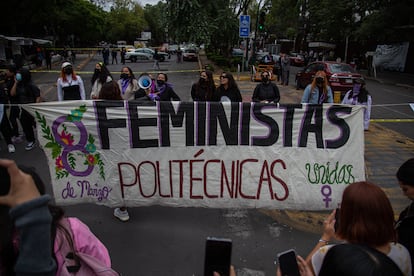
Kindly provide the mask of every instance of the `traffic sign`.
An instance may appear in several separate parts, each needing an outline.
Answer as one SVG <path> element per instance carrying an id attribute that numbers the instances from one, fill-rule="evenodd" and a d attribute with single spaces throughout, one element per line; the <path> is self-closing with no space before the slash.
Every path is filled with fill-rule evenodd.
<path id="1" fill-rule="evenodd" d="M 239 36 L 244 38 L 248 38 L 250 34 L 250 16 L 248 15 L 242 15 L 240 16 L 239 25 Z"/>

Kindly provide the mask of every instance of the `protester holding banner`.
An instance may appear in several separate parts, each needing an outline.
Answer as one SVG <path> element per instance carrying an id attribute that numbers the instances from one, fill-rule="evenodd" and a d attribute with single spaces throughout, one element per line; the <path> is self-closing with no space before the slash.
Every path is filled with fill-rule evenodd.
<path id="1" fill-rule="evenodd" d="M 315 275 L 319 275 L 322 264 L 327 253 L 334 244 L 328 244 L 335 239 L 348 243 L 365 245 L 373 248 L 385 254 L 392 259 L 406 276 L 411 275 L 411 259 L 408 250 L 402 245 L 396 242 L 397 236 L 394 227 L 394 216 L 391 204 L 385 192 L 378 186 L 372 183 L 366 182 L 355 182 L 346 187 L 343 193 L 340 209 L 332 212 L 324 222 L 324 229 L 321 238 L 306 260 L 308 265 L 312 266 Z M 338 221 L 336 221 L 335 216 L 336 211 L 338 211 Z M 337 226 L 335 230 L 335 223 Z"/>
<path id="2" fill-rule="evenodd" d="M 39 257 L 39 261 L 43 265 L 44 272 L 54 268 L 54 259 L 57 263 L 57 270 L 55 275 L 61 275 L 62 269 L 65 269 L 64 263 L 66 256 L 60 251 L 64 242 L 72 243 L 75 248 L 75 252 L 81 252 L 94 257 L 102 261 L 107 267 L 111 267 L 111 260 L 107 249 L 102 243 L 90 230 L 83 222 L 76 218 L 65 218 L 63 209 L 57 206 L 51 204 L 47 205 L 50 213 L 47 219 L 46 214 L 42 214 L 42 218 L 38 217 L 33 217 L 41 215 L 39 212 L 33 213 L 31 217 L 27 217 L 24 221 L 31 220 L 36 227 L 30 228 L 32 232 L 19 231 L 15 228 L 20 228 L 23 221 L 17 220 L 15 225 L 13 218 L 29 207 L 25 201 L 37 200 L 39 205 L 41 200 L 44 206 L 50 197 L 45 195 L 45 186 L 40 177 L 34 169 L 22 166 L 16 167 L 15 163 L 9 160 L 1 160 L 0 165 L 7 167 L 11 179 L 6 180 L 7 176 L 2 176 L 2 180 L 6 182 L 0 185 L 1 204 L 5 204 L 13 200 L 13 196 L 20 193 L 20 197 L 15 199 L 15 201 L 20 201 L 20 204 L 25 203 L 25 209 L 21 209 L 17 213 L 15 204 L 1 205 L 0 220 L 2 223 L 0 239 L 0 269 L 1 275 L 14 275 L 13 271 L 16 264 L 22 266 L 22 262 L 17 262 L 23 254 L 19 254 L 19 250 L 24 250 L 20 253 L 26 253 L 31 250 L 30 258 Z M 45 252 L 49 249 L 54 247 L 53 258 L 43 260 L 48 254 L 38 255 L 38 252 Z M 24 263 L 26 271 L 33 271 L 32 267 L 26 267 L 33 263 L 33 260 L 27 261 Z M 68 230 L 62 225 L 69 225 L 73 234 L 73 241 L 71 236 L 67 234 Z M 63 224 L 62 219 L 65 219 L 67 223 Z M 34 180 L 35 188 L 31 186 Z M 40 239 L 38 242 L 33 239 Z M 26 240 L 31 238 L 31 242 Z M 39 275 L 49 275 L 40 273 Z M 51 246 L 52 241 L 55 243 Z M 19 179 L 18 183 L 15 179 Z M 7 197 L 9 201 L 5 201 Z M 39 229 L 43 229 L 41 233 Z"/>
<path id="3" fill-rule="evenodd" d="M 262 83 L 258 84 L 255 89 L 252 98 L 253 103 L 254 102 L 271 103 L 278 103 L 280 99 L 280 95 L 279 90 L 276 84 L 272 82 L 271 83 L 270 72 L 266 71 L 265 71 L 261 73 L 261 75 Z"/>
<path id="4" fill-rule="evenodd" d="M 99 93 L 99 99 L 108 100 L 123 100 L 121 95 L 121 91 L 117 82 L 113 81 L 108 82 L 104 83 Z"/>
<path id="5" fill-rule="evenodd" d="M 135 77 L 131 68 L 126 66 L 125 66 L 121 69 L 121 73 L 119 81 L 118 79 L 118 84 L 121 90 L 121 93 L 122 99 L 127 100 L 133 100 L 135 95 L 135 92 L 139 89 L 138 84 L 138 82 Z"/>
<path id="6" fill-rule="evenodd" d="M 61 67 L 61 71 L 60 76 L 57 81 L 57 91 L 58 101 L 69 100 L 86 100 L 84 84 L 82 78 L 76 74 L 71 63 L 67 62 L 64 62 Z"/>
<path id="7" fill-rule="evenodd" d="M 315 76 L 311 84 L 310 84 L 305 88 L 301 103 L 319 104 L 328 103 L 333 103 L 333 96 L 331 87 L 329 85 L 326 75 L 325 71 L 317 71 Z"/>
<path id="8" fill-rule="evenodd" d="M 198 82 L 194 83 L 192 86 L 191 90 L 191 94 L 193 101 L 211 101 L 215 92 L 216 88 L 214 82 L 213 76 L 211 71 L 206 70 L 202 70 L 200 73 Z"/>
<path id="9" fill-rule="evenodd" d="M 398 241 L 402 244 L 407 248 L 411 255 L 411 259 L 412 265 L 414 262 L 414 235 L 413 237 L 414 229 L 414 168 L 414 158 L 411 158 L 402 164 L 398 170 L 396 176 L 398 180 L 399 185 L 403 192 L 406 197 L 411 200 L 411 204 L 406 208 L 402 211 L 400 215 L 396 225 L 396 229 L 398 234 Z"/>
<path id="10" fill-rule="evenodd" d="M 223 101 L 232 102 L 242 102 L 242 97 L 239 89 L 236 83 L 232 74 L 227 72 L 223 72 L 220 77 L 220 86 L 217 88 L 215 96 L 213 97 L 213 101 L 220 101 L 225 102 Z"/>
<path id="11" fill-rule="evenodd" d="M 103 84 L 107 82 L 112 81 L 113 79 L 109 71 L 106 66 L 103 62 L 100 62 L 95 65 L 95 70 L 91 80 L 92 86 L 92 90 L 90 96 L 91 99 L 96 99 L 99 97 L 99 93 Z"/>
<path id="12" fill-rule="evenodd" d="M 365 80 L 361 78 L 359 78 L 354 80 L 354 83 L 353 88 L 346 93 L 342 101 L 342 104 L 358 105 L 362 105 L 366 107 L 364 111 L 364 130 L 368 130 L 369 127 L 371 110 L 372 99 L 367 90 L 365 86 Z"/>
<path id="13" fill-rule="evenodd" d="M 167 74 L 163 73 L 158 73 L 157 78 L 156 85 L 155 89 L 157 94 L 154 98 L 153 100 L 158 101 L 180 101 L 180 97 L 177 95 L 173 89 L 172 85 L 168 82 L 168 78 Z"/>

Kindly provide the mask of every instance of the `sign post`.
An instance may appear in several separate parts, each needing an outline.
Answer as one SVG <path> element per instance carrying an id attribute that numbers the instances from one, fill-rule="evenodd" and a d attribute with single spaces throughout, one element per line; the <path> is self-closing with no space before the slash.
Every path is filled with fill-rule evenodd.
<path id="1" fill-rule="evenodd" d="M 250 35 L 250 16 L 248 15 L 241 15 L 239 21 L 239 35 L 240 37 L 245 39 L 245 44 L 246 50 L 248 47 L 247 39 L 248 39 Z M 245 66 L 244 64 L 244 60 L 245 58 L 243 54 L 242 64 L 243 64 L 242 69 L 243 71 Z M 247 60 L 247 56 L 246 54 L 246 58 Z"/>

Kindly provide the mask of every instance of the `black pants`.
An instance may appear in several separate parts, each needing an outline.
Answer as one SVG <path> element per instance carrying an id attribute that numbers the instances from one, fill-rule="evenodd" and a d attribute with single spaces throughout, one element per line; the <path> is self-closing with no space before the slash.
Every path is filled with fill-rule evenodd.
<path id="1" fill-rule="evenodd" d="M 33 116 L 29 113 L 26 110 L 22 109 L 20 117 L 20 120 L 22 125 L 23 131 L 28 142 L 34 142 L 35 140 L 34 128 L 35 126 L 35 120 Z"/>
<path id="2" fill-rule="evenodd" d="M 12 144 L 12 142 L 11 137 L 12 137 L 10 124 L 8 119 L 7 116 L 6 112 L 4 112 L 2 120 L 0 124 L 0 130 L 7 144 Z"/>
<path id="3" fill-rule="evenodd" d="M 17 137 L 19 136 L 19 127 L 17 121 L 20 115 L 20 107 L 16 105 L 17 106 L 11 106 L 10 108 L 10 112 L 9 119 L 11 126 L 11 135 Z"/>

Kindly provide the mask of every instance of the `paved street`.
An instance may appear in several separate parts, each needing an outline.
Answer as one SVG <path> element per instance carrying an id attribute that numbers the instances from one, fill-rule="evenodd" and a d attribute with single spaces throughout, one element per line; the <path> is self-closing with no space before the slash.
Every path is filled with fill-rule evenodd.
<path id="1" fill-rule="evenodd" d="M 201 275 L 203 265 L 204 241 L 207 236 L 218 236 L 231 238 L 233 242 L 233 251 L 232 262 L 237 269 L 237 275 L 274 275 L 275 267 L 274 261 L 277 253 L 294 247 L 299 254 L 306 256 L 320 236 L 318 234 L 324 214 L 318 213 L 273 210 L 269 211 L 262 210 L 187 208 L 169 208 L 157 206 L 134 208 L 130 208 L 131 221 L 123 223 L 112 217 L 112 209 L 100 206 L 84 204 L 66 207 L 68 215 L 77 216 L 85 222 L 107 246 L 111 254 L 114 268 L 125 275 Z M 409 158 L 413 157 L 414 149 L 414 137 L 408 137 L 384 127 L 382 123 L 372 123 L 369 131 L 365 132 L 365 152 L 367 179 L 380 185 L 391 198 L 394 209 L 398 212 L 407 204 L 407 200 L 401 195 L 394 176 L 399 165 Z M 177 65 L 174 58 L 161 63 L 161 70 L 166 72 L 183 101 L 190 100 L 190 88 L 192 83 L 198 79 L 198 63 L 187 62 Z M 17 151 L 14 155 L 6 153 L 4 149 L 0 152 L 0 156 L 14 159 L 23 164 L 35 166 L 45 179 L 50 179 L 48 166 L 43 152 L 39 147 L 27 153 L 22 145 L 17 145 Z M 41 88 L 43 100 L 50 101 L 56 100 L 56 89 L 55 84 L 60 68 L 58 64 L 54 66 L 55 72 L 49 73 L 39 72 L 34 74 L 34 78 Z M 90 91 L 90 79 L 95 63 L 101 58 L 84 56 L 77 65 L 86 87 L 86 91 Z M 291 72 L 291 86 L 279 87 L 281 92 L 281 103 L 299 103 L 303 90 L 294 90 Z M 244 73 L 237 79 L 245 101 L 250 100 L 251 94 L 257 83 L 250 82 Z M 132 63 L 125 64 L 131 67 L 138 78 L 139 72 L 152 71 L 152 62 Z M 122 65 L 108 65 L 117 80 Z M 412 127 L 412 123 L 407 123 L 406 127 Z M 410 102 L 414 102 L 413 95 Z"/>

